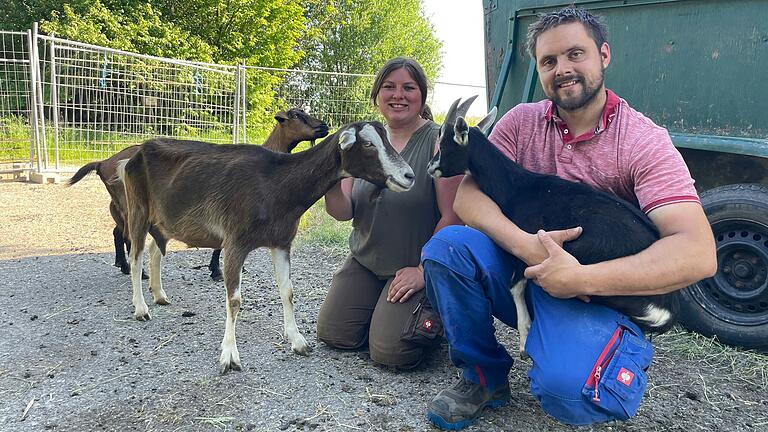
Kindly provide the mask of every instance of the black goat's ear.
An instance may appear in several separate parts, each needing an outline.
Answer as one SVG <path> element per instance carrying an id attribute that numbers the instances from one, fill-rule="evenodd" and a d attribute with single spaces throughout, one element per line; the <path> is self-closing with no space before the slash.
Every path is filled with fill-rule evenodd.
<path id="1" fill-rule="evenodd" d="M 454 141 L 460 145 L 465 146 L 468 144 L 468 131 L 469 127 L 464 118 L 460 116 L 457 119 L 454 128 Z"/>
<path id="2" fill-rule="evenodd" d="M 280 122 L 278 123 L 283 123 L 284 121 L 288 119 L 288 118 L 287 114 L 283 111 L 278 111 L 280 112 L 276 113 L 274 117 L 276 121 Z"/>
<path id="3" fill-rule="evenodd" d="M 491 126 L 494 122 L 497 114 L 497 107 L 494 106 L 491 110 L 477 125 L 477 126 L 483 133 L 487 135 L 487 133 Z"/>

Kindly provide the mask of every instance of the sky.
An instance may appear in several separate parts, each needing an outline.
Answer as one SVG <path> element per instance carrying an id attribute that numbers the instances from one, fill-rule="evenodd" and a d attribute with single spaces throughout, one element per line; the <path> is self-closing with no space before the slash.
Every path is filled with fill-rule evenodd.
<path id="1" fill-rule="evenodd" d="M 469 116 L 482 116 L 487 112 L 485 89 L 485 70 L 483 22 L 483 9 L 481 0 L 423 0 L 425 15 L 434 25 L 437 38 L 443 42 L 442 55 L 443 67 L 433 92 L 432 107 L 434 112 L 445 112 L 453 101 L 458 98 L 466 98 L 476 94 L 480 95 L 469 111 Z M 440 83 L 451 83 L 480 86 L 484 88 L 465 87 L 442 84 Z"/>

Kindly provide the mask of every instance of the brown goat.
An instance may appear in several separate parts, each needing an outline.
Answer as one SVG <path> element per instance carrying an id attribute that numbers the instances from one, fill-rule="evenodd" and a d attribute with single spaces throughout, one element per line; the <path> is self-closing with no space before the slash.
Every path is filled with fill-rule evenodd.
<path id="1" fill-rule="evenodd" d="M 79 169 L 72 178 L 68 181 L 68 185 L 74 185 L 92 171 L 95 170 L 104 184 L 111 197 L 109 209 L 115 223 L 113 234 L 115 253 L 115 261 L 114 266 L 119 267 L 123 274 L 130 274 L 130 269 L 126 257 L 126 250 L 130 252 L 130 244 L 129 237 L 125 229 L 125 193 L 121 182 L 109 182 L 114 177 L 118 161 L 129 158 L 139 151 L 140 146 L 136 145 L 124 149 L 107 159 L 87 164 Z M 276 113 L 274 117 L 277 122 L 267 139 L 262 146 L 276 152 L 290 153 L 301 141 L 311 141 L 313 145 L 315 140 L 324 137 L 328 134 L 328 127 L 326 123 L 309 115 L 299 108 L 293 108 Z M 219 262 L 221 250 L 216 249 L 213 253 L 208 267 L 211 272 L 211 279 L 221 282 L 222 278 Z M 147 275 L 143 275 L 143 279 L 147 279 Z"/>
<path id="2" fill-rule="evenodd" d="M 394 191 L 408 190 L 413 185 L 413 171 L 389 143 L 387 132 L 379 122 L 360 122 L 347 125 L 314 147 L 296 154 L 275 153 L 259 147 L 239 145 L 211 145 L 206 143 L 161 139 L 148 140 L 130 160 L 120 162 L 117 172 L 126 189 L 129 232 L 132 248 L 129 255 L 133 292 L 134 318 L 143 321 L 151 318 L 141 290 L 141 255 L 148 231 L 154 239 L 150 244 L 150 290 L 156 304 L 168 304 L 160 276 L 161 262 L 168 239 L 177 239 L 193 247 L 223 248 L 228 258 L 224 260 L 224 282 L 227 294 L 225 331 L 219 360 L 222 373 L 232 369 L 240 370 L 240 360 L 235 338 L 235 321 L 241 305 L 240 281 L 242 266 L 249 252 L 259 247 L 270 248 L 283 308 L 284 330 L 294 352 L 306 355 L 310 348 L 296 326 L 293 307 L 293 289 L 290 277 L 290 250 L 302 214 L 343 177 L 357 177 Z"/>

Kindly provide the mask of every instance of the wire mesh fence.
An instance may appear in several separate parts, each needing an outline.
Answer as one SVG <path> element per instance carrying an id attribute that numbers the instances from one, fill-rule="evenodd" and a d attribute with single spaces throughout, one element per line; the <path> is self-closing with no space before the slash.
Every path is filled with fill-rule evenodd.
<path id="1" fill-rule="evenodd" d="M 32 102 L 29 50 L 30 35 L 26 33 L 0 31 L 0 171 L 9 171 L 31 167 L 31 156 L 35 153 L 31 148 L 32 142 L 31 127 L 30 123 Z"/>
<path id="2" fill-rule="evenodd" d="M 151 137 L 162 136 L 200 140 L 217 143 L 263 143 L 275 123 L 274 116 L 277 111 L 298 107 L 325 121 L 333 130 L 349 122 L 380 117 L 370 101 L 369 94 L 374 78 L 370 75 L 267 68 L 253 66 L 208 64 L 142 55 L 38 34 L 34 29 L 28 33 L 0 32 L 0 169 L 33 169 L 40 171 L 72 172 L 85 163 L 106 158 L 122 149 Z M 435 83 L 435 92 L 430 92 L 428 103 L 433 103 L 448 88 L 456 89 L 456 84 Z M 459 85 L 459 90 L 466 90 L 464 97 L 479 93 L 475 87 Z M 440 107 L 433 111 L 444 111 L 451 103 L 443 96 Z"/>
<path id="3" fill-rule="evenodd" d="M 79 43 L 41 35 L 39 45 L 43 107 L 46 114 L 44 155 L 49 169 L 55 164 L 55 170 L 62 170 L 62 161 L 79 163 L 104 158 L 130 145 L 137 144 L 151 136 L 164 136 L 205 140 L 210 142 L 229 143 L 236 141 L 240 105 L 238 100 L 239 78 L 238 67 L 193 63 L 146 56 Z"/>

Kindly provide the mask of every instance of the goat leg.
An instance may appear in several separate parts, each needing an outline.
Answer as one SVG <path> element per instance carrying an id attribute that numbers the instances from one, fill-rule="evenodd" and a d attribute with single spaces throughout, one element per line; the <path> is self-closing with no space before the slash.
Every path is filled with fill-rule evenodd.
<path id="1" fill-rule="evenodd" d="M 121 239 L 121 246 L 123 243 L 128 254 L 130 254 L 131 248 L 131 243 L 128 239 L 123 237 L 123 233 L 116 227 L 115 229 L 120 233 Z M 124 274 L 130 274 L 130 266 L 125 259 L 125 254 L 122 250 L 122 245 L 121 248 L 122 261 L 125 262 L 125 268 L 121 265 L 119 266 Z M 141 279 L 145 280 L 149 279 L 148 275 L 142 270 L 141 275 Z M 116 267 L 118 262 L 117 255 L 117 251 L 116 254 Z M 116 248 L 117 246 L 117 240 L 116 242 Z"/>
<path id="2" fill-rule="evenodd" d="M 241 308 L 242 299 L 240 287 L 241 283 L 241 270 L 248 252 L 232 249 L 227 249 L 227 258 L 224 262 L 224 283 L 226 291 L 226 317 L 225 332 L 221 344 L 221 352 L 219 360 L 220 370 L 222 374 L 230 370 L 242 371 L 238 348 L 236 344 L 235 329 L 237 316 Z"/>
<path id="3" fill-rule="evenodd" d="M 154 240 L 150 240 L 148 248 L 150 256 L 150 260 L 149 264 L 150 268 L 150 275 L 149 284 L 154 303 L 160 305 L 166 305 L 170 304 L 166 294 L 162 286 L 161 272 L 163 255 L 160 249 Z"/>
<path id="4" fill-rule="evenodd" d="M 115 261 L 114 266 L 119 268 L 123 274 L 130 274 L 130 267 L 126 259 L 125 249 L 126 245 L 123 236 L 123 232 L 116 225 L 113 231 L 113 236 L 115 251 Z"/>
<path id="5" fill-rule="evenodd" d="M 217 249 L 213 251 L 209 265 L 209 269 L 211 273 L 210 275 L 211 279 L 218 282 L 223 280 L 223 278 L 220 267 L 220 259 L 221 249 Z"/>
<path id="6" fill-rule="evenodd" d="M 520 358 L 525 359 L 529 357 L 525 349 L 525 346 L 531 323 L 531 319 L 527 307 L 524 296 L 527 279 L 522 278 L 511 288 L 513 299 L 515 304 L 517 317 L 517 328 L 519 332 L 519 342 Z"/>
<path id="7" fill-rule="evenodd" d="M 134 319 L 141 321 L 147 321 L 151 319 L 148 306 L 144 299 L 141 287 L 142 283 L 143 264 L 142 259 L 143 245 L 136 244 L 139 242 L 135 242 L 129 254 L 130 266 L 130 274 L 133 294 L 132 297 L 132 301 L 134 308 Z"/>
<path id="8" fill-rule="evenodd" d="M 292 283 L 290 279 L 290 254 L 289 250 L 276 248 L 270 248 L 275 272 L 275 276 L 282 301 L 284 321 L 284 335 L 291 343 L 291 349 L 295 352 L 301 355 L 308 355 L 311 350 L 305 339 L 299 331 L 295 320 L 293 302 L 293 292 Z"/>

